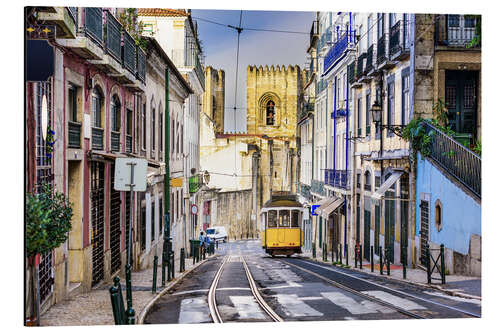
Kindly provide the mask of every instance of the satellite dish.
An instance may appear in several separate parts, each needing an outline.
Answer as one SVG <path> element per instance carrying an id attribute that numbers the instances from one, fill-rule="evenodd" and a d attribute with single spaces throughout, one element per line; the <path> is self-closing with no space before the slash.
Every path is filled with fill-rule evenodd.
<path id="1" fill-rule="evenodd" d="M 41 117 L 41 127 L 43 140 L 45 141 L 47 136 L 48 120 L 48 112 L 47 99 L 45 93 L 42 98 Z"/>

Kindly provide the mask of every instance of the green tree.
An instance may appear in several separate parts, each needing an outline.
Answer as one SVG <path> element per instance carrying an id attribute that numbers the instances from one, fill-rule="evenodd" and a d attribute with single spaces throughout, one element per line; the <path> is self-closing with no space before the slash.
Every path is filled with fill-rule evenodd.
<path id="1" fill-rule="evenodd" d="M 33 316 L 38 315 L 36 312 L 36 305 L 38 301 L 35 296 L 36 294 L 36 268 L 34 260 L 37 254 L 45 255 L 62 244 L 67 240 L 72 226 L 71 221 L 73 215 L 72 204 L 64 194 L 55 190 L 48 184 L 43 184 L 39 193 L 28 193 L 26 197 L 25 232 L 26 255 L 28 260 L 29 276 L 28 275 L 29 284 L 28 289 L 26 310 Z"/>

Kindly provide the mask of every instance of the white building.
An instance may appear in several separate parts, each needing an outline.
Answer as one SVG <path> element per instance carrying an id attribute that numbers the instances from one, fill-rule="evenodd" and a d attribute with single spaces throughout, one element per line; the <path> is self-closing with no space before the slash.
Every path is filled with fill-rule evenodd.
<path id="1" fill-rule="evenodd" d="M 199 199 L 197 195 L 198 186 L 189 186 L 190 178 L 192 183 L 200 171 L 199 150 L 199 137 L 201 102 L 205 84 L 202 63 L 202 50 L 198 38 L 196 22 L 191 18 L 190 11 L 181 10 L 152 8 L 154 9 L 138 9 L 139 19 L 143 24 L 145 35 L 149 35 L 156 39 L 180 72 L 186 79 L 194 92 L 189 97 L 184 105 L 182 115 L 177 118 L 171 118 L 171 132 L 180 133 L 180 140 L 179 145 L 171 146 L 171 149 L 174 153 L 174 159 L 180 159 L 181 166 L 177 168 L 174 161 L 173 166 L 179 173 L 174 176 L 183 178 L 183 188 L 172 188 L 173 193 L 171 201 L 171 206 L 177 214 L 172 214 L 178 219 L 172 220 L 171 230 L 175 248 L 187 248 L 189 244 L 188 240 L 194 237 L 193 233 L 196 217 L 191 215 L 191 205 L 195 204 L 199 206 Z M 179 229 L 178 224 L 182 219 L 190 226 L 185 229 Z M 183 107 L 175 104 L 171 107 L 178 108 Z"/>

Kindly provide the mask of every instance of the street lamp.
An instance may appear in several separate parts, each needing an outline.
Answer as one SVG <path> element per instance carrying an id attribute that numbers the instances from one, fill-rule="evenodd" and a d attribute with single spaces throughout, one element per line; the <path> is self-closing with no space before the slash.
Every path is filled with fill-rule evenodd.
<path id="1" fill-rule="evenodd" d="M 371 108 L 372 118 L 376 125 L 377 127 L 381 122 L 382 112 L 382 108 L 377 99 L 372 106 Z"/>

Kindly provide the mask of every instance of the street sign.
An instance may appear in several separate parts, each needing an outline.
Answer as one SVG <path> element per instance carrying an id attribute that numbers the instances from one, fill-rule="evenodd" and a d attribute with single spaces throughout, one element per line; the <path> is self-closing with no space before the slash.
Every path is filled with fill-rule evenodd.
<path id="1" fill-rule="evenodd" d="M 170 183 L 171 187 L 182 187 L 183 182 L 183 178 L 181 177 L 177 178 L 172 178 L 170 179 Z"/>
<path id="2" fill-rule="evenodd" d="M 115 176 L 114 189 L 117 191 L 130 191 L 131 179 L 133 179 L 134 184 L 133 191 L 139 191 L 143 192 L 146 191 L 147 160 L 138 158 L 116 158 L 115 163 Z M 130 174 L 133 172 L 133 175 Z"/>
<path id="3" fill-rule="evenodd" d="M 196 215 L 197 215 L 198 211 L 198 206 L 196 204 L 192 204 L 191 207 L 191 214 Z"/>
<path id="4" fill-rule="evenodd" d="M 315 211 L 316 209 L 320 207 L 320 205 L 312 205 L 311 208 L 311 215 L 315 216 L 319 216 L 318 215 Z"/>

